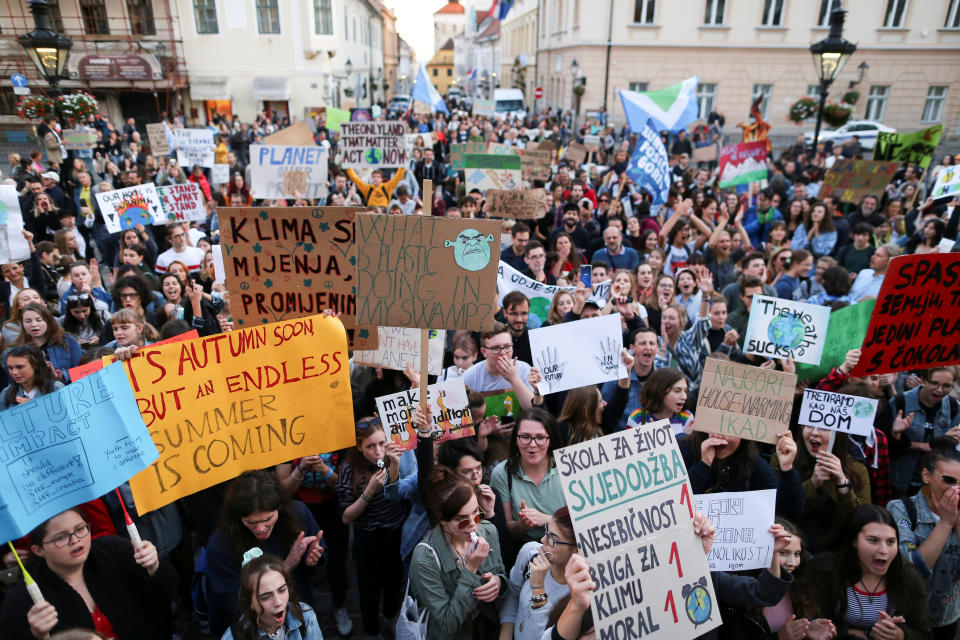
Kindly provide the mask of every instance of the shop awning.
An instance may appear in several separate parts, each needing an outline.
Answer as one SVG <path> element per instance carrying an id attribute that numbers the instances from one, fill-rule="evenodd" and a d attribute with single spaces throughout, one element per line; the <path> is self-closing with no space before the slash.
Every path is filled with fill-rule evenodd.
<path id="1" fill-rule="evenodd" d="M 191 99 L 196 101 L 211 100 L 229 100 L 231 99 L 228 89 L 229 78 L 192 78 L 190 84 L 190 95 Z"/>
<path id="2" fill-rule="evenodd" d="M 290 99 L 287 79 L 276 77 L 255 77 L 253 80 L 252 93 L 255 100 L 277 101 L 288 100 Z"/>

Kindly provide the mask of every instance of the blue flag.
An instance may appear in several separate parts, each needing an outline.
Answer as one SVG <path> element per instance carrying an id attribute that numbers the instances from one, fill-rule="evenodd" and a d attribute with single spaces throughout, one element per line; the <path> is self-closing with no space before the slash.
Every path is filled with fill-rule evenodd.
<path id="1" fill-rule="evenodd" d="M 434 112 L 439 111 L 449 115 L 448 109 L 443 99 L 438 92 L 429 78 L 427 72 L 426 68 L 422 62 L 419 66 L 416 82 L 412 92 L 412 99 L 421 101 L 431 106 Z"/>
<path id="2" fill-rule="evenodd" d="M 698 77 L 693 76 L 680 83 L 658 90 L 646 92 L 620 91 L 621 102 L 631 132 L 638 133 L 651 119 L 657 131 L 667 130 L 673 132 L 683 129 L 698 119 L 699 109 L 696 96 Z"/>
<path id="3" fill-rule="evenodd" d="M 667 151 L 658 133 L 652 126 L 652 121 L 648 121 L 640 132 L 638 143 L 629 161 L 626 171 L 627 175 L 636 183 L 637 187 L 645 190 L 653 196 L 653 204 L 665 204 L 669 193 L 671 182 Z"/>

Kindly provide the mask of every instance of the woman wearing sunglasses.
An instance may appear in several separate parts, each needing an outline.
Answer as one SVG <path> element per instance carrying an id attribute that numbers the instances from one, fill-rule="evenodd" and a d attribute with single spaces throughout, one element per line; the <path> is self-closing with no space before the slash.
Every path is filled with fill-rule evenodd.
<path id="1" fill-rule="evenodd" d="M 512 637 L 516 640 L 538 640 L 546 629 L 552 604 L 569 594 L 565 573 L 567 563 L 573 554 L 578 552 L 569 509 L 565 505 L 555 512 L 545 527 L 544 536 L 538 541 L 529 542 L 522 547 L 510 574 L 508 589 L 500 615 L 502 639 Z"/>
<path id="2" fill-rule="evenodd" d="M 485 515 L 479 505 L 476 488 L 454 471 L 438 465 L 428 481 L 427 508 L 433 526 L 414 550 L 410 570 L 410 588 L 429 613 L 427 632 L 427 640 L 440 639 L 466 640 L 494 636 L 499 622 L 496 601 L 506 587 L 507 582 L 495 526 L 484 519 Z"/>
<path id="3" fill-rule="evenodd" d="M 9 591 L 0 611 L 0 625 L 4 638 L 20 640 L 49 638 L 49 634 L 77 627 L 95 630 L 104 638 L 137 638 L 147 640 L 170 639 L 172 629 L 169 603 L 176 591 L 176 574 L 170 565 L 160 560 L 154 545 L 146 540 L 134 549 L 130 540 L 108 535 L 92 539 L 90 526 L 78 508 L 71 508 L 46 521 L 31 532 L 29 537 L 32 556 L 28 569 L 46 601 L 33 605 L 24 582 L 19 582 Z"/>

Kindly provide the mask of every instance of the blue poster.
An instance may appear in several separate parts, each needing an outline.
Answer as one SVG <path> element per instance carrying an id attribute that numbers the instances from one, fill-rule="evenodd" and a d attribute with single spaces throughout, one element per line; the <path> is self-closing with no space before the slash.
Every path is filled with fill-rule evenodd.
<path id="1" fill-rule="evenodd" d="M 643 189 L 650 193 L 653 198 L 653 205 L 665 203 L 669 194 L 671 179 L 668 163 L 667 152 L 659 135 L 649 121 L 640 132 L 637 145 L 629 161 L 626 171 L 627 175 L 635 182 L 638 189 Z"/>
<path id="2" fill-rule="evenodd" d="M 35 399 L 0 413 L 0 541 L 12 540 L 24 536 L 41 523 L 66 509 L 102 496 L 130 479 L 160 456 L 144 423 L 122 364 L 116 363 L 70 384 L 62 390 Z"/>

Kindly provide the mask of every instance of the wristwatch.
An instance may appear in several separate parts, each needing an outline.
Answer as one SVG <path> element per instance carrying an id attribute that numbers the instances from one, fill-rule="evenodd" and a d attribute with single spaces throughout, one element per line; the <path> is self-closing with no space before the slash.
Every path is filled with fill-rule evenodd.
<path id="1" fill-rule="evenodd" d="M 836 484 L 835 482 L 835 487 L 836 489 L 849 488 L 851 487 L 851 482 L 849 478 L 842 484 Z"/>

